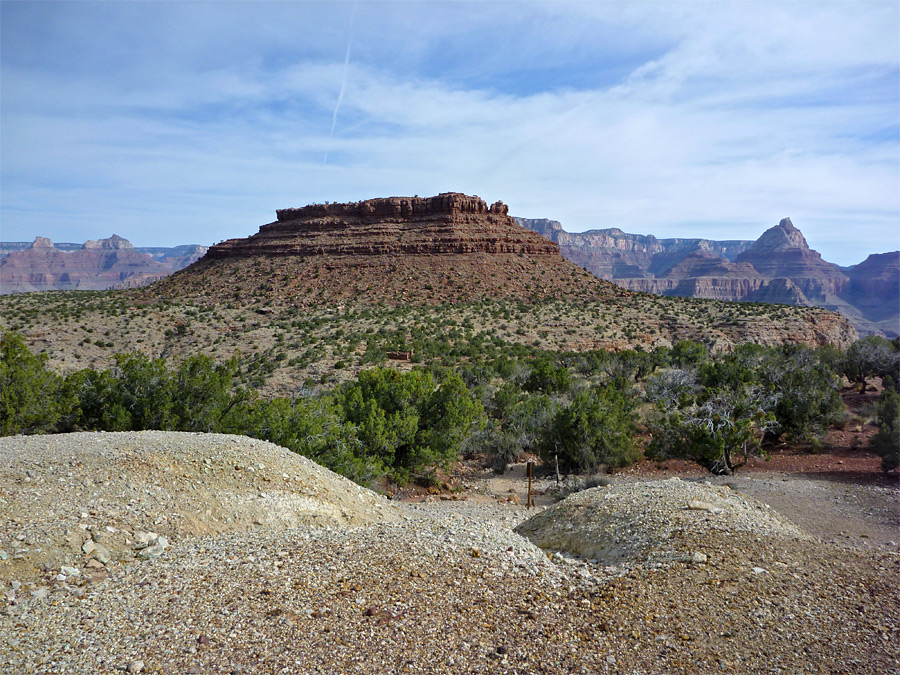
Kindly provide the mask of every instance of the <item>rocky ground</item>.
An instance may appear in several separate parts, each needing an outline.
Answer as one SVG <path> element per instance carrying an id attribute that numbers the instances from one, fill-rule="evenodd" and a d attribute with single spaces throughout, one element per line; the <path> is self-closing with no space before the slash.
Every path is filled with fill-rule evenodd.
<path id="1" fill-rule="evenodd" d="M 898 493 L 895 485 L 832 480 L 822 476 L 750 472 L 726 485 L 689 476 L 669 481 L 661 470 L 648 466 L 551 506 L 551 481 L 539 484 L 542 503 L 533 511 L 508 500 L 512 488 L 521 502 L 527 489 L 517 467 L 505 477 L 471 476 L 460 498 L 414 503 L 388 502 L 269 445 L 247 439 L 147 432 L 0 440 L 0 581 L 0 671 L 12 673 L 453 673 L 900 672 L 900 554 L 886 533 L 897 527 Z M 260 525 L 241 513 L 254 500 L 279 505 L 303 490 L 303 521 L 282 517 Z M 567 552 L 542 551 L 518 531 L 538 540 L 549 532 Z M 112 534 L 107 561 L 86 543 Z M 824 521 L 846 522 L 845 530 L 859 536 L 833 537 Z M 67 529 L 92 534 L 74 551 L 65 535 Z M 615 541 L 622 555 L 603 557 L 603 542 Z M 220 490 L 218 518 L 203 515 Z M 173 518 L 173 499 L 195 501 Z M 34 548 L 52 548 L 53 555 L 34 556 Z"/>

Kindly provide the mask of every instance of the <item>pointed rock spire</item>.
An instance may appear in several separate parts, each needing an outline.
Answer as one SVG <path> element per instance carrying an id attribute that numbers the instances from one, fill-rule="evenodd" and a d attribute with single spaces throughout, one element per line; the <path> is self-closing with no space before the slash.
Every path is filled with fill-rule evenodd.
<path id="1" fill-rule="evenodd" d="M 780 221 L 778 225 L 771 228 L 762 234 L 758 240 L 751 246 L 751 250 L 758 251 L 781 251 L 793 249 L 809 250 L 809 247 L 802 233 L 794 226 L 789 218 L 785 218 Z"/>

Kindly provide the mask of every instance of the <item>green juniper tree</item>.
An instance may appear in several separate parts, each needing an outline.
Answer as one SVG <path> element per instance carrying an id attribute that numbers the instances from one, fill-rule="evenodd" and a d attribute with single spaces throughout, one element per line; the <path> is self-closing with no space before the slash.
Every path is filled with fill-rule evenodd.
<path id="1" fill-rule="evenodd" d="M 12 332 L 6 332 L 0 339 L 0 435 L 29 434 L 52 431 L 73 404 L 70 397 L 62 396 L 62 379 L 46 367 L 47 358 L 45 354 L 32 355 L 21 336 Z"/>
<path id="2" fill-rule="evenodd" d="M 606 386 L 579 391 L 568 405 L 559 407 L 552 421 L 543 431 L 538 443 L 538 450 L 545 462 L 550 462 L 557 458 L 562 466 L 575 471 L 594 470 L 602 464 L 612 467 L 620 467 L 635 461 L 638 455 L 634 442 L 636 431 L 636 421 L 633 398 L 619 386 Z"/>
<path id="3" fill-rule="evenodd" d="M 751 454 L 762 454 L 762 441 L 766 434 L 778 427 L 773 410 L 778 400 L 778 395 L 757 385 L 746 385 L 736 388 L 724 388 L 700 391 L 695 397 L 683 397 L 650 425 L 652 438 L 646 453 L 649 459 L 662 460 L 673 458 L 689 459 L 717 474 L 730 474 L 745 463 Z"/>
<path id="4" fill-rule="evenodd" d="M 376 457 L 387 467 L 392 467 L 395 478 L 405 480 L 413 473 L 431 464 L 445 465 L 454 460 L 464 438 L 483 422 L 483 407 L 468 391 L 459 375 L 450 372 L 437 385 L 430 372 L 415 370 L 405 373 L 386 368 L 374 368 L 360 373 L 358 380 L 347 383 L 334 393 L 335 399 L 345 419 L 356 427 L 359 438 L 368 453 Z"/>
<path id="5" fill-rule="evenodd" d="M 900 380 L 900 352 L 896 343 L 879 336 L 870 335 L 859 340 L 848 349 L 844 361 L 845 373 L 850 380 L 860 385 L 860 392 L 865 389 L 866 379 L 877 376 L 883 378 L 890 376 L 895 382 Z"/>
<path id="6" fill-rule="evenodd" d="M 900 468 L 900 395 L 894 389 L 886 389 L 879 400 L 876 411 L 876 423 L 879 427 L 878 431 L 871 441 L 870 446 L 882 459 L 882 468 L 885 473 Z"/>

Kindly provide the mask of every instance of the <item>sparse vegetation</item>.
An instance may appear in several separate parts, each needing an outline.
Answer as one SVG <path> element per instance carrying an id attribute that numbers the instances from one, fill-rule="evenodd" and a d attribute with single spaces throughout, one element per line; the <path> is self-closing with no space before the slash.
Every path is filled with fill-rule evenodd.
<path id="1" fill-rule="evenodd" d="M 633 442 L 638 429 L 668 423 L 670 431 L 705 408 L 729 399 L 742 416 L 756 399 L 768 401 L 760 418 L 748 412 L 729 434 L 726 466 L 744 452 L 761 451 L 778 435 L 812 443 L 841 416 L 836 375 L 847 371 L 850 354 L 831 348 L 737 346 L 745 326 L 780 320 L 780 330 L 802 332 L 821 310 L 632 295 L 617 296 L 614 304 L 592 299 L 492 300 L 422 306 L 377 304 L 294 308 L 268 299 L 215 302 L 200 295 L 180 303 L 135 292 L 54 292 L 0 297 L 2 326 L 18 328 L 19 343 L 38 354 L 23 360 L 55 393 L 42 421 L 19 425 L 11 411 L 4 414 L 11 428 L 28 432 L 68 430 L 160 428 L 243 433 L 278 442 L 364 482 L 387 472 L 402 480 L 466 453 L 486 452 L 499 470 L 524 452 L 558 453 L 564 466 L 580 470 L 625 464 L 640 455 Z M 442 422 L 432 395 L 453 390 L 443 402 L 471 402 L 460 423 Z M 378 385 L 402 391 L 415 381 L 424 388 L 401 405 L 370 382 L 372 376 L 386 380 Z M 867 355 L 868 341 L 851 352 Z M 661 434 L 651 452 L 663 453 Z M 297 436 L 291 427 L 316 429 Z M 388 353 L 409 355 L 405 360 L 391 360 Z M 890 364 L 876 371 L 889 379 Z M 137 352 L 115 353 L 125 345 Z M 715 465 L 705 454 L 700 463 Z"/>
<path id="2" fill-rule="evenodd" d="M 86 366 L 97 369 L 109 368 L 115 353 L 137 348 L 148 356 L 179 360 L 195 354 L 214 355 L 217 360 L 254 351 L 259 361 L 275 362 L 269 371 L 256 375 L 255 383 L 266 396 L 290 396 L 307 379 L 319 381 L 325 373 L 339 382 L 351 380 L 363 369 L 387 363 L 387 351 L 414 351 L 414 363 L 438 362 L 451 367 L 456 359 L 479 354 L 486 350 L 521 354 L 552 351 L 642 350 L 647 353 L 684 342 L 706 351 L 712 343 L 720 350 L 744 341 L 746 329 L 804 336 L 823 310 L 804 308 L 789 308 L 625 294 L 611 302 L 595 299 L 489 300 L 422 306 L 378 304 L 357 304 L 305 307 L 280 304 L 269 299 L 241 298 L 242 306 L 199 297 L 180 302 L 150 297 L 146 291 L 112 292 L 57 292 L 0 296 L 0 328 L 18 331 L 32 350 L 46 352 L 50 368 L 61 374 Z M 736 327 L 730 322 L 736 311 L 747 314 L 747 323 Z M 783 313 L 777 326 L 774 313 Z M 346 368 L 334 368 L 342 360 Z"/>
<path id="3" fill-rule="evenodd" d="M 726 355 L 712 355 L 704 344 L 684 340 L 649 351 L 550 352 L 501 338 L 498 328 L 483 329 L 493 315 L 484 306 L 458 320 L 439 311 L 429 314 L 407 310 L 365 309 L 366 331 L 337 317 L 280 317 L 273 322 L 271 344 L 246 356 L 220 360 L 202 353 L 174 362 L 140 352 L 114 355 L 107 369 L 83 368 L 60 378 L 49 369 L 47 355 L 32 355 L 21 336 L 9 332 L 4 339 L 4 433 L 62 431 L 78 429 L 133 430 L 146 428 L 240 433 L 276 442 L 364 483 L 386 474 L 401 482 L 453 461 L 462 453 L 485 452 L 499 471 L 523 452 L 534 452 L 575 472 L 624 466 L 641 456 L 635 440 L 642 425 L 653 434 L 647 452 L 651 458 L 685 457 L 718 472 L 732 472 L 748 454 L 765 453 L 765 444 L 781 436 L 814 443 L 842 411 L 835 368 L 844 366 L 834 351 L 794 346 L 770 348 L 747 344 Z M 272 396 L 269 381 L 282 376 L 283 368 L 293 369 L 294 395 Z M 416 357 L 387 368 L 386 351 L 404 347 Z M 46 402 L 30 422 L 21 421 L 37 408 L 13 402 L 39 396 Z M 322 366 L 317 354 L 336 359 L 310 379 L 306 367 Z M 553 306 L 556 318 L 567 316 L 565 305 Z M 639 412 L 639 395 L 650 405 Z"/>

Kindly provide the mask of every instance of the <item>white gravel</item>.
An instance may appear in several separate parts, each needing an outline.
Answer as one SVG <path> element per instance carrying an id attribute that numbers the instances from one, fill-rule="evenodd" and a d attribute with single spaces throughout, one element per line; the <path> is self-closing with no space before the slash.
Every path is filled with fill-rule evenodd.
<path id="1" fill-rule="evenodd" d="M 885 673 L 900 671 L 899 556 L 881 551 L 859 552 L 814 540 L 774 517 L 762 529 L 717 527 L 714 511 L 687 508 L 692 525 L 670 539 L 708 557 L 614 564 L 549 556 L 513 530 L 529 513 L 517 506 L 458 501 L 396 506 L 373 496 L 386 516 L 358 525 L 324 521 L 277 529 L 245 523 L 244 529 L 190 534 L 171 521 L 171 546 L 147 562 L 125 554 L 100 565 L 38 566 L 26 575 L 22 562 L 0 561 L 0 673 L 541 673 L 808 672 Z M 69 508 L 67 493 L 87 480 L 102 484 L 103 464 L 68 462 L 67 481 L 54 483 L 44 472 L 60 463 L 36 460 L 31 481 L 56 490 L 57 502 Z M 29 510 L 28 521 L 5 505 L 3 545 L 19 530 L 38 532 L 58 517 L 50 501 L 44 515 Z M 673 531 L 672 522 L 658 523 L 648 505 L 639 521 L 626 516 L 634 531 L 619 536 L 647 539 L 652 531 Z M 8 454 L 1 454 L 0 494 L 18 505 L 23 476 L 10 481 Z M 158 437 L 173 453 L 201 453 L 204 438 Z M 622 503 L 643 504 L 657 487 L 620 486 Z M 140 490 L 167 489 L 157 470 L 129 476 Z M 713 509 L 729 504 L 735 495 L 705 494 Z M 249 439 L 228 441 L 250 461 Z M 98 505 L 96 530 L 115 507 Z M 747 500 L 731 521 L 752 513 L 756 506 Z M 240 476 L 255 487 L 266 482 L 241 469 Z M 549 519 L 550 508 L 535 519 Z"/>
<path id="2" fill-rule="evenodd" d="M 709 531 L 729 536 L 736 542 L 766 537 L 809 538 L 799 528 L 781 517 L 764 503 L 735 492 L 728 487 L 672 479 L 619 484 L 585 490 L 571 496 L 518 526 L 515 530 L 544 549 L 564 552 L 605 565 L 658 565 L 678 561 L 689 561 L 698 546 L 705 548 Z"/>
<path id="3" fill-rule="evenodd" d="M 307 459 L 269 442 L 231 435 L 146 431 L 113 433 L 84 433 L 0 438 L 0 559 L 7 556 L 6 565 L 0 564 L 0 578 L 28 578 L 45 566 L 84 565 L 84 545 L 91 540 L 105 548 L 113 559 L 126 561 L 134 557 L 137 537 L 140 532 L 155 532 L 173 543 L 185 537 L 262 528 L 274 530 L 304 526 L 350 526 L 399 519 L 399 512 L 394 504 Z"/>

